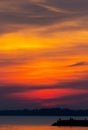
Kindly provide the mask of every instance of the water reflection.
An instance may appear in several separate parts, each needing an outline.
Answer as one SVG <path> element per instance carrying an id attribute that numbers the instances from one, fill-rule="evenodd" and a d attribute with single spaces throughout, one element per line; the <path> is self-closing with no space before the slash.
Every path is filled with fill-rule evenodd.
<path id="1" fill-rule="evenodd" d="M 88 130 L 88 128 L 84 127 L 80 128 L 82 127 L 74 127 L 76 128 L 72 127 L 59 127 L 45 126 L 29 126 L 25 125 L 27 126 L 21 125 L 0 125 L 0 130 Z"/>
<path id="2" fill-rule="evenodd" d="M 50 125 L 58 119 L 60 118 L 58 117 L 36 117 L 38 116 L 34 117 L 10 117 L 6 116 L 8 117 L 0 117 L 0 130 L 88 130 L 88 126 L 87 128 L 85 127 L 56 127 Z"/>

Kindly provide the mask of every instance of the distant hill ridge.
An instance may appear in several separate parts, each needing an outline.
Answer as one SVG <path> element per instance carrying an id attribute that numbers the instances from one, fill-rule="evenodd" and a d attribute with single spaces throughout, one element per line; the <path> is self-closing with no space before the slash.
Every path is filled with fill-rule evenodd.
<path id="1" fill-rule="evenodd" d="M 42 108 L 40 109 L 35 109 L 31 110 L 27 109 L 19 110 L 0 110 L 0 116 L 88 116 L 88 109 L 84 110 L 80 109 L 75 109 L 77 110 L 65 108 L 64 109 L 60 108 Z"/>

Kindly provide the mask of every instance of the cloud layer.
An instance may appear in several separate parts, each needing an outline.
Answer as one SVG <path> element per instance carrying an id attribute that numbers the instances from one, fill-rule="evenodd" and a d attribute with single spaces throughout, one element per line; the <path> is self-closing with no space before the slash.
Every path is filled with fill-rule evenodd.
<path id="1" fill-rule="evenodd" d="M 58 106 L 80 108 L 88 108 L 87 101 L 88 103 L 88 80 L 87 82 L 88 76 L 88 21 L 88 0 L 14 0 L 0 0 L 0 103 L 1 105 L 0 109 L 17 108 L 25 108 L 23 107 L 29 108 Z"/>
<path id="2" fill-rule="evenodd" d="M 69 0 L 65 1 L 57 0 L 53 1 L 53 0 L 40 1 L 24 0 L 13 1 L 3 0 L 5 1 L 0 0 L 0 6 L 1 4 L 0 13 L 0 24 L 2 24 L 0 31 L 1 33 L 10 32 L 16 31 L 22 28 L 24 28 L 25 23 L 26 24 L 30 27 L 31 25 L 34 26 L 45 26 L 50 25 L 48 26 L 59 23 L 64 23 L 62 22 L 71 20 L 74 21 L 74 19 L 77 23 L 77 25 L 73 26 L 69 26 L 68 29 L 74 29 L 85 28 L 86 30 L 88 17 L 88 9 L 87 4 L 88 6 L 88 1 L 86 0 L 82 1 L 84 0 L 78 1 L 80 0 L 71 1 Z M 19 24 L 20 26 L 20 27 L 18 26 Z M 86 28 L 85 26 L 86 23 Z M 3 29 L 2 27 L 3 25 Z M 65 26 L 64 28 L 66 28 Z M 19 27 L 16 27 L 17 26 Z"/>
<path id="3" fill-rule="evenodd" d="M 87 104 L 86 103 L 88 100 L 88 81 L 86 80 L 80 81 L 81 80 L 72 82 L 57 84 L 58 85 L 46 86 L 18 86 L 20 85 L 12 86 L 0 86 L 0 94 L 1 98 L 0 99 L 0 103 L 2 103 L 2 107 L 1 105 L 0 109 L 4 109 L 5 106 L 10 109 L 24 107 L 23 105 L 25 105 L 25 107 L 30 106 L 30 104 L 32 104 L 32 108 L 35 108 L 35 104 L 39 106 L 39 107 L 44 106 L 50 107 L 51 106 L 54 104 L 54 106 L 64 106 L 78 108 L 87 108 Z M 19 106 L 17 105 L 19 102 Z M 24 102 L 23 103 L 23 104 L 20 103 Z M 80 105 L 83 104 L 83 106 Z M 14 105 L 13 103 L 14 101 Z"/>

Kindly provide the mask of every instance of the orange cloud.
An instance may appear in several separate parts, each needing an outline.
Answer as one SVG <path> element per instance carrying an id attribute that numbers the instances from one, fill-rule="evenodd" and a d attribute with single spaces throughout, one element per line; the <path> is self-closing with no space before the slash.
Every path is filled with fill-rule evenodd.
<path id="1" fill-rule="evenodd" d="M 26 85 L 26 87 L 32 85 L 41 85 L 39 86 L 46 85 L 55 85 L 58 83 L 74 81 L 88 78 L 88 22 L 87 24 L 88 18 L 88 0 L 82 1 L 84 0 L 76 1 L 77 0 L 71 1 L 68 5 L 65 1 L 61 2 L 61 0 L 47 0 L 18 0 L 18 2 L 11 0 L 0 1 L 0 59 L 0 84 L 11 85 Z M 55 98 L 59 96 L 72 94 L 77 92 L 74 90 L 68 90 L 62 88 L 62 90 L 43 90 L 23 93 L 19 93 L 19 95 L 28 98 L 33 98 L 33 97 L 42 99 Z"/>
<path id="2" fill-rule="evenodd" d="M 26 99 L 24 98 L 29 99 L 38 99 L 42 100 L 47 99 L 60 98 L 66 96 L 78 95 L 79 93 L 83 94 L 86 93 L 86 90 L 80 89 L 81 90 L 77 89 L 50 89 L 52 90 L 48 89 L 44 89 L 46 90 L 35 90 L 27 92 L 23 92 L 19 93 L 20 92 L 16 93 L 13 93 L 12 96 L 20 98 L 22 98 Z"/>

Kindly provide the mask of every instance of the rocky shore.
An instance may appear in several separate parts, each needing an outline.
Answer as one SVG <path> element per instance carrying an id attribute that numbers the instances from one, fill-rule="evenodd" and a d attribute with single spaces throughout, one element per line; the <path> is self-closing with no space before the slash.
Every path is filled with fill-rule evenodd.
<path id="1" fill-rule="evenodd" d="M 66 120 L 62 120 L 60 119 L 56 121 L 56 122 L 51 125 L 54 126 L 78 126 L 83 127 L 81 126 L 86 127 L 88 127 L 88 120 L 87 119 L 83 120 L 77 120 L 70 118 L 72 119 Z"/>

